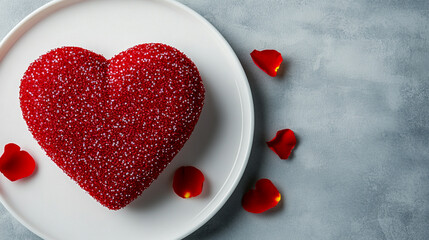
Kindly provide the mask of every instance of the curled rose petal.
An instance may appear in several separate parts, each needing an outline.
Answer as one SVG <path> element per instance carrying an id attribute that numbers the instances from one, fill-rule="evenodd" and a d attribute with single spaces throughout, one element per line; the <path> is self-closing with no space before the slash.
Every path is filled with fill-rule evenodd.
<path id="1" fill-rule="evenodd" d="M 270 76 L 275 77 L 279 68 L 281 63 L 282 63 L 283 59 L 281 55 L 278 51 L 274 50 L 263 50 L 261 51 L 255 50 L 253 51 L 252 51 L 250 55 L 251 55 L 252 59 L 256 65 Z"/>
<path id="2" fill-rule="evenodd" d="M 5 146 L 3 155 L 0 158 L 0 172 L 7 178 L 11 181 L 16 181 L 16 180 L 30 176 L 35 170 L 35 162 L 31 155 L 25 151 L 21 151 L 19 146 L 12 143 L 10 143 Z"/>
<path id="3" fill-rule="evenodd" d="M 296 139 L 295 135 L 293 131 L 289 129 L 282 129 L 284 130 L 279 130 L 276 135 L 271 141 L 267 142 L 268 147 L 273 151 L 282 159 L 288 159 L 292 151 L 296 144 Z"/>
<path id="4" fill-rule="evenodd" d="M 247 211 L 253 213 L 261 213 L 266 211 L 274 207 L 278 204 L 281 199 L 281 195 L 273 183 L 268 179 L 261 179 L 256 182 L 255 189 L 250 190 L 243 196 L 242 203 L 242 207 Z"/>
<path id="5" fill-rule="evenodd" d="M 203 183 L 205 179 L 203 173 L 198 169 L 192 166 L 184 166 L 177 169 L 174 176 L 173 183 L 173 189 L 175 193 L 179 196 L 183 198 L 190 198 L 195 197 L 201 194 L 203 186 Z"/>

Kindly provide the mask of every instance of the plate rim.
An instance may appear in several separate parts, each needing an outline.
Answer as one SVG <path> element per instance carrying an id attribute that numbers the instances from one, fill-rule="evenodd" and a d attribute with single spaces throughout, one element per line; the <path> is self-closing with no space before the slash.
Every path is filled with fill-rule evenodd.
<path id="1" fill-rule="evenodd" d="M 235 81 L 238 90 L 239 90 L 242 120 L 242 132 L 239 147 L 237 152 L 237 156 L 244 153 L 244 160 L 238 173 L 224 196 L 216 206 L 200 221 L 190 227 L 190 229 L 178 237 L 182 239 L 194 232 L 210 220 L 225 204 L 235 190 L 243 175 L 249 160 L 250 155 L 253 143 L 254 133 L 254 104 L 251 90 L 247 76 L 240 61 L 231 46 L 223 36 L 210 22 L 188 6 L 179 2 L 172 0 L 155 0 L 166 3 L 178 8 L 188 14 L 197 19 L 203 24 L 212 32 L 214 33 L 218 40 L 222 42 L 227 49 L 228 53 L 232 56 L 232 60 L 239 66 L 239 73 L 244 81 Z M 70 5 L 77 4 L 85 0 L 54 0 L 44 4 L 26 16 L 16 25 L 12 28 L 0 42 L 0 63 L 9 51 L 19 39 L 35 25 L 40 21 L 57 11 L 67 7 Z M 17 213 L 13 209 L 0 194 L 0 202 L 10 214 L 24 226 L 38 236 L 44 239 L 52 239 L 52 238 L 32 225 L 28 223 Z M 248 138 L 244 140 L 244 125 L 248 125 Z M 247 108 L 248 119 L 244 118 L 244 108 Z M 229 181 L 231 174 L 226 178 L 225 183 Z M 248 104 L 243 104 L 243 98 L 247 98 L 245 100 Z M 239 83 L 246 88 L 240 88 Z M 235 164 L 231 171 L 235 168 Z M 221 191 L 224 187 L 222 185 Z"/>

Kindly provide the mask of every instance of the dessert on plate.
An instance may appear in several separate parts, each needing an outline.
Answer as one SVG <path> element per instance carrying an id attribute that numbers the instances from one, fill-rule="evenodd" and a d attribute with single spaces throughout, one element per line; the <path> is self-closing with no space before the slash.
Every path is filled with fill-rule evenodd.
<path id="1" fill-rule="evenodd" d="M 135 46 L 120 53 L 108 60 L 101 55 L 79 47 L 63 47 L 52 50 L 41 56 L 30 65 L 22 78 L 20 88 L 20 101 L 22 113 L 31 133 L 52 161 L 94 198 L 107 208 L 115 210 L 122 208 L 139 196 L 158 176 L 172 160 L 189 138 L 197 122 L 203 107 L 205 91 L 201 77 L 195 64 L 183 53 L 173 47 L 159 43 L 148 43 Z"/>

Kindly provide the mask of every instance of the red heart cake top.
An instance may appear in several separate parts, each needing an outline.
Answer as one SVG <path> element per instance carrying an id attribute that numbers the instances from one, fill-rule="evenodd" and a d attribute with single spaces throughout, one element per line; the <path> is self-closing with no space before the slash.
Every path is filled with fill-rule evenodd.
<path id="1" fill-rule="evenodd" d="M 40 57 L 31 64 L 21 80 L 20 93 L 20 100 L 23 116 L 32 134 L 51 159 L 71 178 L 103 205 L 111 209 L 119 209 L 127 205 L 142 193 L 159 175 L 181 149 L 190 136 L 199 118 L 203 105 L 205 90 L 197 67 L 186 55 L 174 48 L 163 44 L 151 43 L 138 45 L 120 53 L 109 60 L 98 54 L 78 47 L 64 47 L 55 49 Z"/>

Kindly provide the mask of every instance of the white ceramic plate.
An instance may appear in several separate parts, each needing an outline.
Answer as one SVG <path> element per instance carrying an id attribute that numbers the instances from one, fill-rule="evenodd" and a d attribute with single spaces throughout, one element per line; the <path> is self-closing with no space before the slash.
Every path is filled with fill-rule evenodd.
<path id="1" fill-rule="evenodd" d="M 235 188 L 243 173 L 250 151 L 253 134 L 253 104 L 246 76 L 236 56 L 224 38 L 203 18 L 183 5 L 167 0 L 90 0 L 82 1 L 71 0 L 51 2 L 30 15 L 11 31 L 0 45 L 0 148 L 10 142 L 16 143 L 32 154 L 38 165 L 36 173 L 31 177 L 12 183 L 0 175 L 0 200 L 7 209 L 28 228 L 45 239 L 175 239 L 187 236 L 211 218 L 222 206 Z M 146 42 L 162 42 L 178 48 L 194 61 L 199 69 L 207 91 L 204 109 L 196 128 L 190 139 L 179 154 L 155 182 L 136 200 L 120 211 L 112 211 L 102 206 L 71 180 L 49 159 L 30 134 L 22 117 L 19 105 L 18 93 L 20 80 L 29 64 L 39 56 L 56 47 L 71 45 L 86 48 L 101 54 L 108 58 L 132 46 Z M 176 196 L 172 190 L 172 177 L 176 168 L 183 165 L 194 165 L 204 172 L 206 180 L 203 192 L 199 197 L 185 200 Z"/>

